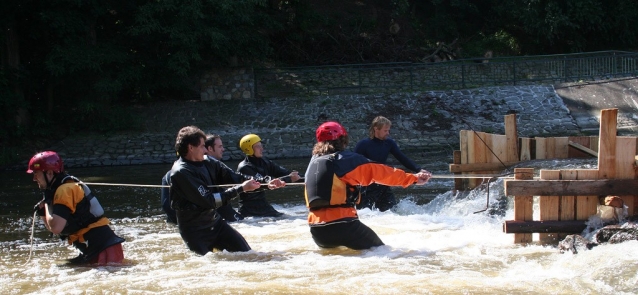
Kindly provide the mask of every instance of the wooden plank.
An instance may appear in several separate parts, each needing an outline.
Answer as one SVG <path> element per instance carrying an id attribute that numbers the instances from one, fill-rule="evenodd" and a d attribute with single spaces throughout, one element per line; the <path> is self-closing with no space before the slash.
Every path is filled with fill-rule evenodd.
<path id="1" fill-rule="evenodd" d="M 460 142 L 461 160 L 460 164 L 467 164 L 469 163 L 468 154 L 469 154 L 468 147 L 468 138 L 471 133 L 470 134 L 468 130 L 461 130 L 460 133 Z M 468 184 L 468 179 L 464 179 L 462 180 L 462 184 L 461 186 L 463 190 L 468 189 L 469 185 Z"/>
<path id="2" fill-rule="evenodd" d="M 506 148 L 506 157 L 502 160 L 509 162 L 516 161 L 519 159 L 518 154 L 518 140 L 517 129 L 516 114 L 511 114 L 509 115 L 505 115 L 505 126 Z"/>
<path id="3" fill-rule="evenodd" d="M 573 234 L 580 233 L 587 228 L 586 221 L 525 221 L 511 220 L 504 222 L 503 229 L 505 233 L 513 233 L 518 234 L 529 233 L 527 234 L 536 233 L 569 233 Z"/>
<path id="4" fill-rule="evenodd" d="M 535 138 L 536 146 L 535 144 L 536 150 L 536 154 L 535 159 L 546 159 L 546 138 L 541 138 L 537 137 Z"/>
<path id="5" fill-rule="evenodd" d="M 491 134 L 487 134 L 487 138 L 486 143 L 487 141 L 492 150 L 492 152 L 486 149 L 486 155 L 487 161 L 485 162 L 496 163 L 507 162 L 507 153 L 508 145 L 507 139 L 505 135 Z M 509 162 L 517 161 L 515 159 Z"/>
<path id="6" fill-rule="evenodd" d="M 576 216 L 576 195 L 564 195 L 560 197 L 559 220 L 575 220 Z M 566 180 L 577 180 L 577 171 L 573 170 L 561 170 L 561 179 Z"/>
<path id="7" fill-rule="evenodd" d="M 610 179 L 588 180 L 514 180 L 505 180 L 505 195 L 533 195 L 537 196 L 544 195 L 574 195 L 578 196 L 593 195 L 634 195 L 638 194 L 638 180 L 634 179 Z"/>
<path id="8" fill-rule="evenodd" d="M 461 154 L 462 154 L 460 150 L 455 150 L 453 153 L 453 163 L 456 164 L 460 164 L 461 162 Z M 463 184 L 463 179 L 461 178 L 455 178 L 454 181 L 454 189 L 457 190 L 462 190 L 464 189 Z M 462 173 L 457 173 L 459 172 L 453 174 L 455 174 L 461 175 L 460 174 Z"/>
<path id="9" fill-rule="evenodd" d="M 616 152 L 616 179 L 636 179 L 635 153 L 636 147 L 636 137 L 617 137 Z M 623 195 L 619 195 L 623 200 L 627 207 L 628 215 L 630 216 L 634 215 L 634 205 L 636 196 Z"/>
<path id="10" fill-rule="evenodd" d="M 599 178 L 605 178 L 610 179 L 615 178 L 616 172 L 616 149 L 617 115 L 618 109 L 603 109 L 601 112 L 599 141 L 598 162 Z"/>
<path id="11" fill-rule="evenodd" d="M 555 137 L 554 140 L 555 140 L 554 153 L 554 158 L 563 159 L 569 158 L 568 157 L 569 145 L 569 141 L 568 137 Z"/>
<path id="12" fill-rule="evenodd" d="M 468 132 L 470 131 L 465 130 L 461 130 L 460 133 L 460 142 L 461 160 L 461 164 L 465 164 L 469 163 L 468 156 L 469 153 L 468 148 Z"/>
<path id="13" fill-rule="evenodd" d="M 570 148 L 568 150 L 568 158 L 588 158 L 592 156 L 588 153 L 583 151 L 573 146 L 576 145 L 582 147 L 590 151 L 594 151 L 590 149 L 590 138 L 586 136 L 568 136 Z M 596 156 L 597 158 L 597 152 L 595 152 Z"/>
<path id="14" fill-rule="evenodd" d="M 559 220 L 559 211 L 560 205 L 559 198 L 554 193 L 552 190 L 549 194 L 539 194 L 539 219 L 542 221 L 555 221 Z M 541 170 L 540 178 L 544 180 L 556 180 L 560 179 L 560 170 Z M 557 235 L 553 233 L 539 233 L 539 239 L 541 243 L 554 243 L 557 239 Z"/>
<path id="15" fill-rule="evenodd" d="M 588 220 L 590 216 L 597 213 L 597 207 L 599 202 L 597 195 L 580 195 L 576 197 L 576 220 Z M 577 180 L 598 180 L 598 170 L 594 169 L 577 169 Z"/>
<path id="16" fill-rule="evenodd" d="M 503 167 L 503 164 L 499 162 L 493 163 L 483 163 L 461 164 L 449 164 L 449 171 L 452 173 L 473 172 L 484 171 L 489 171 L 502 170 L 512 166 L 519 162 L 505 162 L 506 167 Z"/>
<path id="17" fill-rule="evenodd" d="M 569 146 L 574 148 L 583 153 L 594 157 L 598 157 L 598 153 L 595 151 L 589 148 L 584 146 L 581 144 L 576 142 L 570 141 L 569 144 Z"/>
<path id="18" fill-rule="evenodd" d="M 517 221 L 533 221 L 533 196 L 529 195 L 520 195 L 514 197 L 514 219 Z M 534 168 L 514 168 L 515 175 L 515 179 L 522 180 L 528 180 L 533 179 L 534 173 Z M 532 242 L 533 237 L 531 233 L 524 234 L 518 233 L 514 235 L 514 243 L 528 243 Z"/>
<path id="19" fill-rule="evenodd" d="M 590 143 L 589 148 L 597 152 L 598 154 L 599 148 L 599 136 L 591 136 L 590 139 Z"/>
<path id="20" fill-rule="evenodd" d="M 616 159 L 615 170 L 617 179 L 632 179 L 636 178 L 635 165 L 635 157 L 636 141 L 636 137 L 617 137 L 616 142 L 615 161 Z"/>
<path id="21" fill-rule="evenodd" d="M 546 138 L 545 147 L 545 158 L 548 159 L 552 159 L 556 158 L 556 138 L 552 137 L 548 137 L 550 138 Z"/>
<path id="22" fill-rule="evenodd" d="M 527 161 L 531 160 L 531 150 L 530 152 L 531 144 L 531 139 L 529 138 L 521 138 L 521 150 L 520 155 L 521 153 L 520 160 L 521 161 Z"/>
<path id="23" fill-rule="evenodd" d="M 487 163 L 487 147 L 486 149 L 488 139 L 485 132 L 472 132 L 475 134 L 471 137 L 473 138 L 472 144 L 473 142 L 473 159 L 474 159 L 473 163 Z M 474 188 L 479 186 L 483 181 L 482 179 L 469 179 L 469 188 Z M 477 173 L 483 174 L 485 171 L 478 171 Z"/>

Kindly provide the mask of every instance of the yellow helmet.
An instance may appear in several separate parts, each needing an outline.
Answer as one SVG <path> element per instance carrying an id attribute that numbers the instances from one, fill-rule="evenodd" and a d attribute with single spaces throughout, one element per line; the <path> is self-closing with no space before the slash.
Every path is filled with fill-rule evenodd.
<path id="1" fill-rule="evenodd" d="M 255 143 L 260 142 L 261 140 L 259 136 L 255 134 L 248 134 L 241 138 L 240 142 L 239 143 L 240 148 L 246 155 L 251 156 L 255 153 L 252 147 Z"/>

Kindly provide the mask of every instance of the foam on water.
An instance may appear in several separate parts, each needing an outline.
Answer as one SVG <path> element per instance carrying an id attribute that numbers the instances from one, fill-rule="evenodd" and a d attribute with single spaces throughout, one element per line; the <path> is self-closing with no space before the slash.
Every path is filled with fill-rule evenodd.
<path id="1" fill-rule="evenodd" d="M 199 256 L 188 251 L 174 226 L 164 224 L 161 217 L 114 220 L 114 229 L 127 240 L 125 247 L 128 265 L 93 268 L 60 266 L 61 260 L 72 256 L 74 252 L 54 242 L 38 241 L 34 258 L 25 266 L 9 265 L 5 260 L 0 266 L 2 293 L 96 293 L 107 290 L 117 293 L 195 293 L 309 293 L 342 294 L 415 293 L 489 293 L 493 294 L 526 293 L 634 293 L 637 289 L 638 241 L 614 245 L 603 245 L 577 255 L 562 254 L 554 247 L 534 245 L 521 246 L 513 244 L 513 236 L 502 233 L 502 217 L 479 214 L 458 215 L 459 210 L 477 211 L 473 200 L 453 200 L 432 202 L 426 205 L 418 205 L 406 198 L 395 212 L 360 210 L 361 220 L 377 232 L 387 245 L 370 250 L 356 251 L 343 248 L 321 250 L 312 241 L 305 219 L 305 207 L 299 206 L 277 207 L 288 215 L 284 219 L 252 218 L 232 225 L 246 237 L 254 250 L 246 253 L 217 252 Z M 15 263 L 24 262 L 28 251 L 24 245 L 7 247 L 6 242 L 2 252 Z M 439 197 L 453 199 L 450 194 Z"/>
<path id="2" fill-rule="evenodd" d="M 387 212 L 365 209 L 359 211 L 361 221 L 373 229 L 387 245 L 368 250 L 357 251 L 344 248 L 322 249 L 313 244 L 306 221 L 307 211 L 301 201 L 274 205 L 287 216 L 280 218 L 249 218 L 231 225 L 246 237 L 253 250 L 245 253 L 214 252 L 203 256 L 195 255 L 186 248 L 175 226 L 165 224 L 161 214 L 144 215 L 138 206 L 125 204 L 117 209 L 127 217 L 111 218 L 115 232 L 127 240 L 124 247 L 127 262 L 124 266 L 88 267 L 73 267 L 61 265 L 64 259 L 76 256 L 76 251 L 48 234 L 41 224 L 37 224 L 32 259 L 27 262 L 30 248 L 28 238 L 31 218 L 14 218 L 2 223 L 3 230 L 8 231 L 0 243 L 0 294 L 81 294 L 112 293 L 135 294 L 173 294 L 178 293 L 201 294 L 222 293 L 269 294 L 273 293 L 300 294 L 314 293 L 331 294 L 511 294 L 515 293 L 538 294 L 633 294 L 638 293 L 638 240 L 612 245 L 602 245 L 575 255 L 570 253 L 561 254 L 556 247 L 535 244 L 519 245 L 513 243 L 513 236 L 502 232 L 502 223 L 513 215 L 511 205 L 501 202 L 502 183 L 495 182 L 490 185 L 489 210 L 475 214 L 486 207 L 487 192 L 484 188 L 467 194 L 445 192 L 426 204 L 420 201 L 421 195 L 404 197 L 396 208 Z M 137 207 L 131 212 L 126 212 L 126 207 Z"/>

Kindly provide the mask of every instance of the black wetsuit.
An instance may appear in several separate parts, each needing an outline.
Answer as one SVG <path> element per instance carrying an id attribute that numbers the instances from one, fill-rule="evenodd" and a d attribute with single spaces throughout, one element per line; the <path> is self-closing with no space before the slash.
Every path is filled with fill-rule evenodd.
<path id="1" fill-rule="evenodd" d="M 287 169 L 263 157 L 259 158 L 251 156 L 247 156 L 238 166 L 238 171 L 243 174 L 249 175 L 261 178 L 270 177 L 274 178 L 281 177 L 282 180 L 286 182 L 291 182 L 291 179 L 288 175 L 292 172 Z M 240 205 L 239 212 L 244 216 L 267 216 L 274 217 L 283 215 L 284 214 L 274 209 L 266 199 L 264 190 L 260 191 L 243 192 L 240 197 Z"/>
<path id="2" fill-rule="evenodd" d="M 214 249 L 225 250 L 232 252 L 247 251 L 251 249 L 243 236 L 224 221 L 215 209 L 227 203 L 233 198 L 238 196 L 244 190 L 241 184 L 229 188 L 209 187 L 210 185 L 233 184 L 238 182 L 237 175 L 218 161 L 204 161 L 194 162 L 186 160 L 180 157 L 173 165 L 170 178 L 172 184 L 170 190 L 171 206 L 176 212 L 180 234 L 190 250 L 202 255 Z"/>
<path id="3" fill-rule="evenodd" d="M 169 187 L 163 187 L 161 191 L 161 197 L 162 207 L 167 216 L 167 223 L 177 224 L 177 220 L 175 210 L 171 208 L 169 194 Z M 223 219 L 229 222 L 239 221 L 245 219 L 242 215 L 233 209 L 232 205 L 228 203 L 216 209 Z M 206 160 L 215 162 L 231 172 L 237 174 L 237 184 L 252 177 L 237 173 L 222 162 L 210 157 L 206 157 Z M 170 176 L 171 170 L 169 170 L 166 175 L 162 179 L 162 185 L 170 186 Z"/>
<path id="4" fill-rule="evenodd" d="M 404 154 L 400 150 L 395 141 L 389 138 L 383 140 L 376 138 L 369 138 L 361 140 L 355 147 L 354 152 L 358 153 L 369 159 L 382 164 L 386 164 L 388 156 L 391 154 L 404 166 L 414 172 L 418 172 L 422 169 Z M 361 188 L 361 202 L 357 205 L 357 209 L 366 208 L 376 208 L 383 212 L 392 208 L 398 203 L 390 187 L 379 184 L 372 184 L 369 186 Z"/>

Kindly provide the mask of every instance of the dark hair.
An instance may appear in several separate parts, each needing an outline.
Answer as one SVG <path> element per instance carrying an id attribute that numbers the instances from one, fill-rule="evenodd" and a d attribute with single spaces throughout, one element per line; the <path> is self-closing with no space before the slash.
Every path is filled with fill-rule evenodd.
<path id="1" fill-rule="evenodd" d="M 312 153 L 313 157 L 314 155 L 320 156 L 336 152 L 345 150 L 349 142 L 348 136 L 344 135 L 335 140 L 329 141 L 325 141 L 317 142 L 313 148 Z"/>
<path id="2" fill-rule="evenodd" d="M 209 134 L 206 136 L 205 143 L 205 147 L 207 148 L 211 146 L 212 146 L 214 150 L 214 146 L 216 139 L 220 139 L 221 138 L 220 135 L 214 134 Z"/>
<path id="3" fill-rule="evenodd" d="M 205 133 L 202 130 L 195 126 L 187 126 L 180 129 L 177 135 L 175 146 L 175 149 L 179 155 L 183 157 L 187 156 L 188 150 L 188 145 L 197 146 L 199 145 L 201 139 L 205 139 L 206 137 Z"/>

